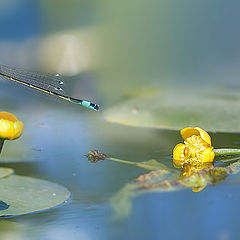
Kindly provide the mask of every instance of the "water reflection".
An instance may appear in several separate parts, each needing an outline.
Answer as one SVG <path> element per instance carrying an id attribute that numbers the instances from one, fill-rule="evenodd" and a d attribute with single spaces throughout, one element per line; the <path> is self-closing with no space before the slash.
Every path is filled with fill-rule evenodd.
<path id="1" fill-rule="evenodd" d="M 192 163 L 184 163 L 177 161 L 173 161 L 174 167 L 178 168 L 182 168 L 182 170 L 179 177 L 179 180 L 183 180 L 185 177 L 189 177 L 203 169 L 208 167 L 213 166 L 213 164 L 212 162 L 204 163 L 198 163 L 200 162 Z M 198 192 L 203 190 L 207 185 L 208 184 L 203 184 L 202 186 L 192 187 L 192 191 L 194 192 Z"/>

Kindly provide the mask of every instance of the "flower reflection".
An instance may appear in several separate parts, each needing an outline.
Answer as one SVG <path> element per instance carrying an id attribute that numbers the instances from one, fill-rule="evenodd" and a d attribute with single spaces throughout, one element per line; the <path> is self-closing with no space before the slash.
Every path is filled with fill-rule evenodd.
<path id="1" fill-rule="evenodd" d="M 213 166 L 213 163 L 211 162 L 207 162 L 203 163 L 199 162 L 191 163 L 183 163 L 180 161 L 173 160 L 174 167 L 178 168 L 182 168 L 182 172 L 180 173 L 179 180 L 185 180 L 183 179 L 192 176 L 196 173 L 205 168 L 207 168 Z M 208 184 L 203 183 L 202 185 L 201 182 L 197 181 L 196 184 L 198 186 L 193 186 L 192 189 L 193 192 L 198 192 L 204 189 L 207 185 Z M 199 179 L 201 179 L 200 177 Z"/>

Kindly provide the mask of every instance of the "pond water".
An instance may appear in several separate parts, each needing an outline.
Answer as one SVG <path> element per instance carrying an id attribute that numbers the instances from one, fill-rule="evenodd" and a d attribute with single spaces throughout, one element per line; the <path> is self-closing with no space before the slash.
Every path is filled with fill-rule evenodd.
<path id="1" fill-rule="evenodd" d="M 173 239 L 178 238 L 193 239 L 236 239 L 239 234 L 239 229 L 235 223 L 239 218 L 239 211 L 238 204 L 240 196 L 238 176 L 230 177 L 215 186 L 209 186 L 197 194 L 188 189 L 174 192 L 156 193 L 150 193 L 142 195 L 133 199 L 133 206 L 129 216 L 122 219 L 114 219 L 114 212 L 109 203 L 109 199 L 126 184 L 139 175 L 148 171 L 136 167 L 108 161 L 101 161 L 95 164 L 88 161 L 84 155 L 93 149 L 125 159 L 135 161 L 155 159 L 173 168 L 171 160 L 172 149 L 175 144 L 181 141 L 180 135 L 178 131 L 159 130 L 129 127 L 108 123 L 102 118 L 101 113 L 85 110 L 78 106 L 60 101 L 56 102 L 51 98 L 36 95 L 25 89 L 12 88 L 8 86 L 8 92 L 20 91 L 24 97 L 18 98 L 15 94 L 6 98 L 9 105 L 5 107 L 8 111 L 13 112 L 25 123 L 24 135 L 19 139 L 13 142 L 6 142 L 2 154 L 3 166 L 7 166 L 15 169 L 16 174 L 37 177 L 61 184 L 68 188 L 72 194 L 71 198 L 67 203 L 44 212 L 31 214 L 10 219 L 3 220 L 0 230 L 2 236 L 6 239 L 127 239 L 135 238 L 140 239 Z M 226 146 L 231 147 L 239 147 L 239 134 L 216 134 L 211 134 L 214 146 L 218 148 Z M 35 104 L 26 104 L 26 97 Z M 14 107 L 14 102 L 18 102 L 18 106 Z"/>
<path id="2" fill-rule="evenodd" d="M 142 194 L 132 199 L 132 207 L 129 215 L 117 220 L 109 200 L 123 187 L 141 174 L 148 172 L 144 169 L 107 160 L 91 163 L 85 155 L 90 151 L 95 149 L 118 158 L 137 162 L 154 159 L 174 169 L 171 156 L 174 146 L 182 140 L 178 131 L 140 128 L 108 123 L 103 117 L 102 111 L 118 103 L 130 98 L 171 88 L 181 93 L 180 86 L 184 89 L 189 88 L 193 93 L 197 89 L 211 95 L 211 89 L 215 88 L 216 98 L 226 98 L 228 102 L 239 101 L 239 30 L 239 3 L 210 0 L 204 0 L 200 2 L 180 1 L 112 1 L 54 1 L 9 0 L 0 2 L 0 27 L 5 30 L 0 32 L 0 64 L 60 73 L 66 78 L 65 92 L 74 97 L 85 98 L 100 104 L 101 112 L 95 112 L 67 102 L 12 84 L 0 83 L 0 110 L 13 113 L 25 124 L 23 135 L 17 141 L 6 141 L 0 158 L 1 166 L 13 168 L 16 174 L 43 179 L 63 185 L 71 192 L 71 197 L 66 203 L 46 211 L 0 220 L 0 239 L 9 240 L 50 240 L 69 239 L 74 240 L 167 239 L 224 240 L 239 239 L 240 233 L 239 225 L 240 175 L 230 176 L 215 186 L 208 186 L 202 191 L 195 193 L 190 188 L 178 191 Z M 240 133 L 221 133 L 211 132 L 212 143 L 215 148 L 240 148 Z M 226 86 L 231 90 L 229 96 L 220 95 Z"/>

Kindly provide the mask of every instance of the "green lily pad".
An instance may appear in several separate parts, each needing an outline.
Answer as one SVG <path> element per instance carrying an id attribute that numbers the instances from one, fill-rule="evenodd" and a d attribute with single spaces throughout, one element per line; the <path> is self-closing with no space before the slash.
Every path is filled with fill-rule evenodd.
<path id="1" fill-rule="evenodd" d="M 29 213 L 36 212 L 48 209 L 56 206 L 66 201 L 70 196 L 70 192 L 64 187 L 57 184 L 53 183 L 43 180 L 27 177 L 15 175 L 10 176 L 5 178 L 0 179 L 0 190 L 1 194 L 0 201 L 8 205 L 8 208 L 4 210 L 0 210 L 0 217 L 10 217 Z"/>
<path id="2" fill-rule="evenodd" d="M 202 93 L 192 89 L 191 91 L 165 91 L 159 94 L 143 96 L 126 101 L 105 111 L 104 114 L 105 119 L 110 122 L 118 123 L 130 126 L 169 129 L 178 130 L 188 126 L 198 126 L 208 131 L 229 132 L 240 132 L 240 97 L 230 98 L 231 94 L 227 92 L 219 95 L 209 92 Z"/>
<path id="3" fill-rule="evenodd" d="M 8 176 L 14 173 L 14 170 L 10 168 L 0 168 L 0 179 Z"/>

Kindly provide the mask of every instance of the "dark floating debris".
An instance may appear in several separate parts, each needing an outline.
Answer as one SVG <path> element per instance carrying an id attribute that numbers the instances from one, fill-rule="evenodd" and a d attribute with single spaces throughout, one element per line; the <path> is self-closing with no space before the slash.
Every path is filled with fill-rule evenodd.
<path id="1" fill-rule="evenodd" d="M 93 162 L 98 162 L 99 160 L 103 160 L 108 156 L 104 154 L 97 150 L 93 150 L 89 152 L 88 151 L 87 158 L 88 156 L 88 161 Z"/>

